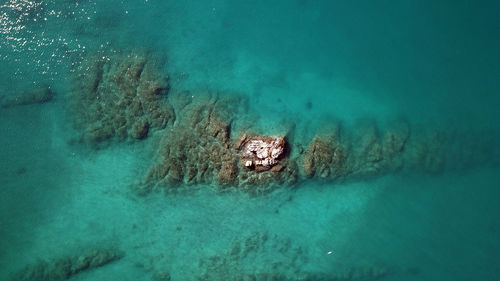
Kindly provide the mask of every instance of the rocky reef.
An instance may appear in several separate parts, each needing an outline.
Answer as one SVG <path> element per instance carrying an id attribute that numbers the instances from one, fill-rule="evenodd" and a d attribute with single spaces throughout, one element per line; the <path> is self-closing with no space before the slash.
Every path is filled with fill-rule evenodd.
<path id="1" fill-rule="evenodd" d="M 326 179 L 332 181 L 343 180 L 353 178 L 365 178 L 382 174 L 397 170 L 402 167 L 402 156 L 409 137 L 409 124 L 401 119 L 381 133 L 376 123 L 368 120 L 363 120 L 358 122 L 353 131 L 347 131 L 339 125 L 330 132 L 323 132 L 317 135 L 312 139 L 303 153 L 302 162 L 302 167 L 306 176 L 310 178 Z"/>
<path id="2" fill-rule="evenodd" d="M 274 138 L 254 137 L 246 139 L 244 143 L 238 142 L 231 137 L 234 117 L 245 114 L 246 109 L 240 105 L 243 96 L 204 92 L 180 92 L 170 94 L 169 99 L 175 106 L 178 119 L 174 125 L 164 132 L 155 161 L 147 173 L 144 182 L 138 189 L 140 193 L 146 193 L 154 189 L 169 190 L 181 186 L 214 183 L 222 189 L 230 186 L 253 187 L 255 192 L 270 188 L 263 184 L 276 184 L 284 182 L 283 171 L 295 166 L 288 161 L 282 161 L 278 164 L 278 159 L 282 155 L 285 144 L 283 138 Z M 247 147 L 253 141 L 267 139 L 272 143 L 268 157 L 274 159 L 272 164 L 252 162 L 252 166 L 259 169 L 260 173 L 243 165 L 238 165 L 242 162 L 254 160 L 247 160 L 250 155 L 240 156 L 240 150 L 243 146 Z M 255 161 L 259 161 L 257 155 Z M 288 171 L 289 175 L 293 171 Z"/>
<path id="3" fill-rule="evenodd" d="M 376 280 L 390 275 L 390 271 L 386 267 L 378 265 L 337 267 L 336 271 L 326 274 L 320 274 L 308 272 L 305 265 L 309 263 L 308 254 L 308 249 L 302 247 L 294 243 L 292 239 L 271 235 L 266 232 L 256 233 L 237 239 L 230 245 L 225 253 L 218 255 L 214 255 L 200 261 L 198 265 L 203 273 L 197 280 L 332 280 L 343 281 Z M 270 255 L 271 252 L 273 256 L 273 260 L 266 264 L 262 264 L 261 268 L 256 268 L 252 260 L 256 257 Z"/>
<path id="4" fill-rule="evenodd" d="M 82 64 L 75 70 L 74 87 L 70 100 L 75 123 L 77 128 L 81 131 L 81 140 L 95 147 L 99 147 L 112 140 L 143 139 L 147 137 L 151 129 L 164 129 L 168 123 L 175 120 L 174 111 L 168 103 L 164 102 L 168 89 L 168 80 L 161 70 L 161 59 L 147 52 L 125 52 L 90 54 Z"/>
<path id="5" fill-rule="evenodd" d="M 327 177 L 338 178 L 346 175 L 346 161 L 345 150 L 341 145 L 336 136 L 315 136 L 309 144 L 304 152 L 302 159 L 302 167 L 304 172 L 307 177 L 312 177 L 329 178 Z"/>
<path id="6" fill-rule="evenodd" d="M 73 110 L 77 127 L 80 131 L 82 140 L 94 147 L 99 148 L 113 140 L 144 139 L 155 131 L 159 141 L 150 142 L 156 154 L 147 172 L 136 188 L 139 194 L 146 194 L 155 190 L 174 192 L 205 184 L 214 186 L 221 191 L 231 187 L 257 194 L 272 190 L 278 186 L 291 186 L 300 181 L 313 179 L 328 182 L 366 179 L 404 170 L 434 173 L 490 162 L 494 155 L 495 139 L 487 140 L 474 138 L 477 133 L 458 132 L 449 128 L 433 128 L 429 126 L 417 126 L 404 119 L 383 123 L 370 119 L 359 120 L 347 127 L 340 122 L 328 122 L 328 126 L 317 128 L 315 134 L 302 134 L 290 128 L 307 121 L 287 118 L 293 125 L 282 131 L 272 131 L 275 126 L 265 124 L 269 130 L 262 130 L 256 121 L 261 117 L 248 109 L 249 96 L 237 93 L 193 90 L 188 91 L 171 89 L 156 56 L 143 51 L 106 54 L 99 53 L 91 55 L 76 71 Z"/>
<path id="7" fill-rule="evenodd" d="M 229 138 L 231 121 L 231 115 L 236 113 L 228 105 L 236 101 L 220 98 L 217 94 L 205 93 L 199 93 L 195 96 L 186 92 L 172 94 L 178 102 L 184 99 L 183 105 L 179 105 L 178 112 L 179 117 L 176 123 L 164 133 L 158 150 L 156 161 L 149 170 L 146 176 L 147 185 L 152 183 L 167 186 L 178 186 L 180 183 L 190 185 L 203 183 L 208 184 L 215 180 L 219 185 L 237 185 L 237 161 Z"/>
<path id="8" fill-rule="evenodd" d="M 105 248 L 101 249 L 96 249 L 85 251 L 78 255 L 58 258 L 59 259 L 47 260 L 42 260 L 35 264 L 26 266 L 12 276 L 10 280 L 15 281 L 29 281 L 38 280 L 51 281 L 66 280 L 81 272 L 94 269 L 105 265 L 120 259 L 124 256 L 123 252 L 114 248 Z"/>

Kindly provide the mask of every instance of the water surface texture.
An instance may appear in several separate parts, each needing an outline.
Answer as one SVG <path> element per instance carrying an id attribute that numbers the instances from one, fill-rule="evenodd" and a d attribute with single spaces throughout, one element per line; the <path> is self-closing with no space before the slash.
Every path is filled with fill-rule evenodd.
<path id="1" fill-rule="evenodd" d="M 10 280 L 498 280 L 500 274 L 500 140 L 500 1 L 329 1 L 285 0 L 266 1 L 54 0 L 2 0 L 0 6 L 0 280 Z"/>

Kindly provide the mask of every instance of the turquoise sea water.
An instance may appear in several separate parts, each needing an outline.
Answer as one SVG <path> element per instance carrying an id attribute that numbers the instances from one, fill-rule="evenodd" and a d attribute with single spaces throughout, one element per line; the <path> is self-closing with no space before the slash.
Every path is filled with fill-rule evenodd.
<path id="1" fill-rule="evenodd" d="M 270 1 L 163 1 L 157 0 L 117 1 L 46 1 L 4 0 L 0 2 L 0 104 L 47 85 L 56 96 L 51 102 L 0 107 L 0 280 L 11 280 L 22 268 L 49 272 L 66 257 L 77 259 L 90 249 L 117 249 L 119 257 L 114 261 L 66 276 L 33 275 L 55 280 L 500 280 L 500 183 L 499 168 L 500 48 L 500 3 L 496 1 Z M 412 125 L 412 135 L 427 129 L 458 133 L 446 139 L 447 154 L 446 168 L 427 172 L 409 167 L 397 172 L 338 181 L 306 179 L 291 187 L 277 187 L 273 192 L 257 196 L 238 190 L 222 193 L 214 191 L 214 186 L 200 185 L 187 192 L 138 195 L 132 189 L 142 179 L 157 148 L 155 140 L 117 142 L 98 150 L 78 141 L 78 130 L 71 121 L 75 113 L 69 109 L 75 91 L 74 74 L 96 52 L 138 52 L 143 49 L 165 58 L 164 74 L 169 76 L 171 90 L 233 92 L 247 96 L 248 114 L 257 117 L 255 124 L 262 134 L 275 134 L 285 124 L 294 128 L 293 139 L 308 139 L 339 121 L 346 131 L 356 132 L 360 119 L 380 124 L 402 118 Z"/>

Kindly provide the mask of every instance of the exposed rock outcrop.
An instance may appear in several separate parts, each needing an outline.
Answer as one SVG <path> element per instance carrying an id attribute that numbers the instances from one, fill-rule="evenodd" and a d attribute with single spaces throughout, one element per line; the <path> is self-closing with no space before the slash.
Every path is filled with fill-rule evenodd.
<path id="1" fill-rule="evenodd" d="M 274 166 L 279 163 L 279 158 L 282 157 L 285 149 L 285 141 L 283 137 L 273 137 L 259 136 L 249 137 L 246 133 L 239 142 L 239 147 L 242 146 L 241 161 L 244 167 L 258 171 L 263 171 L 271 169 Z"/>

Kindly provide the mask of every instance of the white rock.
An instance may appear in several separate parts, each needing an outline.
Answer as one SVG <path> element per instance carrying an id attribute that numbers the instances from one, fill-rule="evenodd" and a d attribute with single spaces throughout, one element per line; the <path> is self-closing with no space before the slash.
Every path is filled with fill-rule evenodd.
<path id="1" fill-rule="evenodd" d="M 256 139 L 252 139 L 247 143 L 246 148 L 245 154 L 249 157 L 253 158 L 255 160 L 253 161 L 246 160 L 245 165 L 247 167 L 251 167 L 252 164 L 259 166 L 269 167 L 274 165 L 278 163 L 278 159 L 284 150 L 284 139 L 279 137 L 273 138 L 263 137 L 259 137 Z"/>

